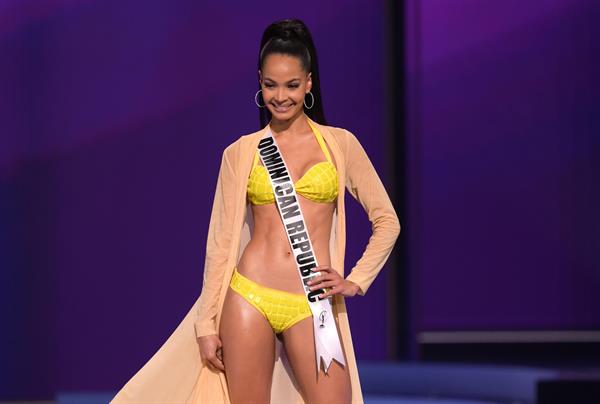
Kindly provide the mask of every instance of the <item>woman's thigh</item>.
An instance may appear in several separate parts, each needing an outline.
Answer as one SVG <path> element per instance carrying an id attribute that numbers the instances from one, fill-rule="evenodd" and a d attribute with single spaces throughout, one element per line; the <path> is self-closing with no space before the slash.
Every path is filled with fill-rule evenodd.
<path id="1" fill-rule="evenodd" d="M 282 333 L 284 348 L 305 401 L 309 404 L 323 403 L 334 404 L 346 404 L 351 402 L 351 383 L 347 366 L 343 366 L 334 360 L 328 370 L 326 375 L 321 366 L 317 375 L 315 347 L 313 329 L 313 320 L 312 316 L 300 321 Z"/>
<path id="2" fill-rule="evenodd" d="M 270 401 L 270 396 L 275 356 L 275 336 L 268 322 L 258 310 L 229 287 L 224 302 L 219 332 L 222 343 L 223 359 L 230 397 L 233 404 L 244 403 L 266 403 Z"/>

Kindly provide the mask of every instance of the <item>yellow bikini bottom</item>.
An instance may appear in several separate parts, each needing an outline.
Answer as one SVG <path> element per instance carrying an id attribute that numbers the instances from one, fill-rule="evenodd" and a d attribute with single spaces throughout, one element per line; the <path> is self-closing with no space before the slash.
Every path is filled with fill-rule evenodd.
<path id="1" fill-rule="evenodd" d="M 297 294 L 279 290 L 263 286 L 245 277 L 239 273 L 235 266 L 232 278 L 230 282 L 230 287 L 256 308 L 267 320 L 270 324 L 274 332 L 278 334 L 284 331 L 301 320 L 312 315 L 306 296 L 303 294 Z"/>

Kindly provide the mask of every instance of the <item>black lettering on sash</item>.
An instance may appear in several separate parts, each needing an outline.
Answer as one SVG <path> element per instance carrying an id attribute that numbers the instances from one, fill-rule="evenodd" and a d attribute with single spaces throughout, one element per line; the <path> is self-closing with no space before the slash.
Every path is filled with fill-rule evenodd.
<path id="1" fill-rule="evenodd" d="M 310 245 L 308 241 L 301 241 L 301 242 L 294 244 L 292 244 L 292 246 L 294 249 L 294 250 L 298 248 L 301 250 L 299 251 L 305 252 L 310 251 Z"/>
<path id="2" fill-rule="evenodd" d="M 278 153 L 276 153 L 277 149 L 278 148 L 274 145 L 269 145 L 271 146 L 267 146 L 261 149 L 260 150 L 259 152 L 263 157 L 271 154 L 275 154 L 275 152 L 278 156 Z"/>
<path id="3" fill-rule="evenodd" d="M 308 252 L 303 252 L 299 254 L 296 258 L 297 263 L 300 265 L 304 265 L 312 263 L 314 263 L 314 257 L 312 251 Z M 314 267 L 315 265 L 311 266 Z"/>
<path id="4" fill-rule="evenodd" d="M 275 179 L 285 177 L 287 177 L 287 171 L 284 165 L 283 167 L 279 168 L 275 168 L 273 169 L 269 168 L 269 173 L 271 177 L 271 178 Z"/>
<path id="5" fill-rule="evenodd" d="M 319 298 L 318 295 L 321 295 L 319 294 L 324 293 L 324 290 L 322 289 L 317 289 L 319 290 L 314 290 L 309 293 L 307 297 L 310 302 L 315 302 L 319 300 L 323 300 L 323 298 Z"/>
<path id="6" fill-rule="evenodd" d="M 296 216 L 300 214 L 299 207 L 300 206 L 296 203 L 291 206 L 282 210 L 282 213 L 285 219 Z"/>
<path id="7" fill-rule="evenodd" d="M 275 169 L 286 169 L 282 161 L 281 163 L 277 164 L 270 164 L 266 163 L 266 166 L 267 170 L 271 171 Z"/>
<path id="8" fill-rule="evenodd" d="M 302 240 L 306 240 L 308 237 L 306 232 L 301 232 L 303 233 L 297 233 L 295 234 L 290 236 L 290 240 L 293 242 L 302 241 Z"/>
<path id="9" fill-rule="evenodd" d="M 293 196 L 283 196 L 279 198 L 277 198 L 279 203 L 280 208 L 284 209 L 290 205 L 294 204 L 296 202 L 296 198 Z"/>
<path id="10" fill-rule="evenodd" d="M 287 176 L 286 176 L 282 178 L 274 179 L 272 180 L 274 183 L 279 184 L 287 182 L 290 182 L 290 178 Z"/>
<path id="11" fill-rule="evenodd" d="M 311 269 L 315 267 L 316 267 L 316 263 L 313 261 L 307 265 L 302 266 L 300 267 L 300 271 L 302 276 L 305 281 L 312 279 L 312 278 L 311 274 L 315 274 Z"/>
<path id="12" fill-rule="evenodd" d="M 283 196 L 292 192 L 292 188 L 291 184 L 287 183 L 284 183 L 286 184 L 276 186 L 275 189 L 275 194 L 278 196 Z"/>
<path id="13" fill-rule="evenodd" d="M 282 157 L 275 142 L 273 136 L 260 139 L 258 147 L 264 165 L 267 169 L 272 183 L 279 184 L 273 188 L 277 197 L 278 206 L 283 217 L 286 219 L 300 214 L 300 207 L 296 198 L 292 195 L 287 195 L 293 192 L 293 186 Z M 322 288 L 317 290 L 311 291 L 306 283 L 317 275 L 311 269 L 316 267 L 316 261 L 312 250 L 310 244 L 303 220 L 301 219 L 297 221 L 286 225 L 289 238 L 293 249 L 300 249 L 301 253 L 297 255 L 296 259 L 307 295 L 307 299 L 312 303 L 323 299 L 318 296 L 326 291 Z"/>
<path id="14" fill-rule="evenodd" d="M 304 224 L 302 220 L 300 220 L 295 222 L 289 223 L 286 226 L 288 230 L 288 234 L 294 234 L 298 232 L 300 232 L 304 230 Z"/>
<path id="15" fill-rule="evenodd" d="M 305 286 L 310 286 L 306 284 L 314 278 L 318 276 L 313 272 L 313 275 L 311 276 L 302 278 L 302 281 Z"/>
<path id="16" fill-rule="evenodd" d="M 269 146 L 274 143 L 274 138 L 270 137 L 266 137 L 268 138 L 263 138 L 259 141 L 258 148 L 261 149 L 265 147 Z"/>
<path id="17" fill-rule="evenodd" d="M 268 156 L 263 156 L 263 160 L 265 165 L 269 167 L 277 165 L 283 165 L 283 160 L 279 152 L 272 154 Z"/>

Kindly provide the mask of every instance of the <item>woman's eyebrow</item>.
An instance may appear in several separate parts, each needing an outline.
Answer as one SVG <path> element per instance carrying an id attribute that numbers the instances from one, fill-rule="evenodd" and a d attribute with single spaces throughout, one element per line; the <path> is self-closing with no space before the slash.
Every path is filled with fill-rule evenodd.
<path id="1" fill-rule="evenodd" d="M 294 78 L 290 80 L 286 83 L 290 83 L 294 81 L 301 80 L 300 78 Z M 270 78 L 265 78 L 265 81 L 270 81 L 276 83 L 278 82 Z"/>

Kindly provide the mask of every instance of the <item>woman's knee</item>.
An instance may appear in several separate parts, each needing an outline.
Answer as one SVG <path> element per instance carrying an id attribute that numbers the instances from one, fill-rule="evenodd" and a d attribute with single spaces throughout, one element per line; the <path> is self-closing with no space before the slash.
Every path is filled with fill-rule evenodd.
<path id="1" fill-rule="evenodd" d="M 335 362 L 331 364 L 327 375 L 321 368 L 318 375 L 317 384 L 311 391 L 315 398 L 313 402 L 340 403 L 351 403 L 351 383 L 348 371 L 346 367 L 342 367 L 339 363 Z"/>
<path id="2" fill-rule="evenodd" d="M 351 384 L 348 369 L 335 360 L 330 366 L 326 375 L 322 367 L 316 372 L 312 321 L 304 320 L 284 331 L 284 346 L 294 374 L 304 399 L 308 403 L 351 403 Z"/>

